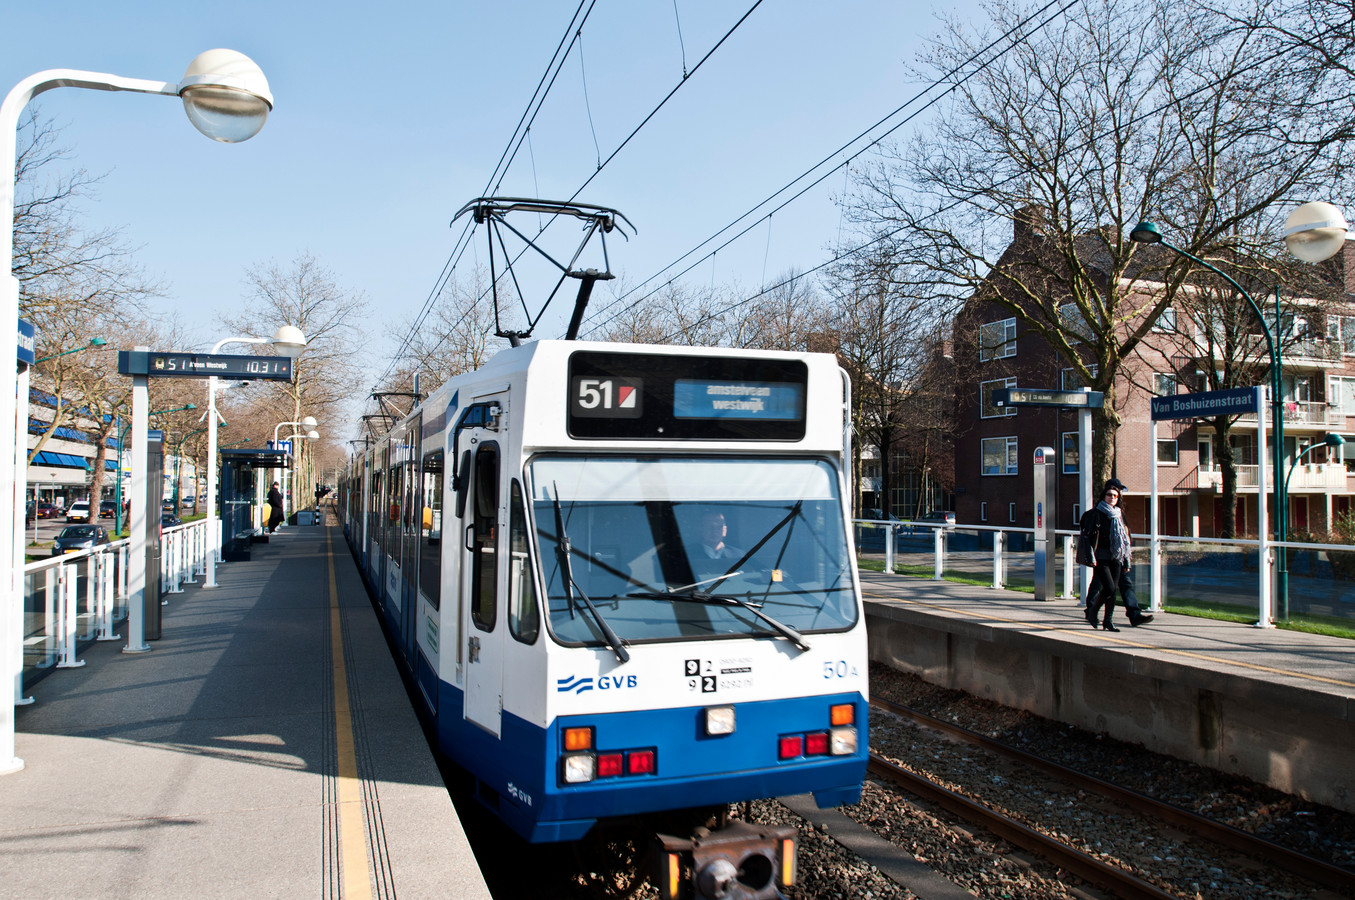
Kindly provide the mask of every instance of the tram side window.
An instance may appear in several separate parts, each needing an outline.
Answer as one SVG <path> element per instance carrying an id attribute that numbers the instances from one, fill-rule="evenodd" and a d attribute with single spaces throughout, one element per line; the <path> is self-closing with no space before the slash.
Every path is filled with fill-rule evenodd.
<path id="1" fill-rule="evenodd" d="M 421 592 L 435 608 L 440 608 L 441 549 L 444 461 L 444 453 L 440 450 L 423 457 L 423 507 L 421 515 L 420 535 L 421 549 L 419 556 L 420 573 L 419 584 Z"/>
<path id="2" fill-rule="evenodd" d="M 527 518 L 520 484 L 515 480 L 511 484 L 509 550 L 509 622 L 511 632 L 516 639 L 527 644 L 534 643 L 539 633 L 540 621 L 529 551 Z"/>
<path id="3" fill-rule="evenodd" d="M 374 470 L 370 476 L 369 487 L 370 494 L 367 513 L 368 517 L 368 535 L 370 540 L 379 541 L 381 523 L 380 518 L 382 514 L 382 473 Z"/>

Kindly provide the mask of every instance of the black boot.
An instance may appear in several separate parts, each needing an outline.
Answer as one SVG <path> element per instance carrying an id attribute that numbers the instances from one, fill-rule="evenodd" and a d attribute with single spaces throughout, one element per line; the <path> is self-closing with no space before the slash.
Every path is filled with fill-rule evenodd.
<path id="1" fill-rule="evenodd" d="M 1087 623 L 1094 629 L 1098 628 L 1098 607 L 1087 607 L 1084 613 Z"/>
<path id="2" fill-rule="evenodd" d="M 1119 630 L 1111 621 L 1108 617 L 1104 621 L 1101 626 L 1103 630 L 1111 632 L 1118 632 Z"/>
<path id="3" fill-rule="evenodd" d="M 1151 614 L 1146 614 L 1137 609 L 1128 610 L 1129 624 L 1134 627 L 1152 622 L 1155 617 Z"/>

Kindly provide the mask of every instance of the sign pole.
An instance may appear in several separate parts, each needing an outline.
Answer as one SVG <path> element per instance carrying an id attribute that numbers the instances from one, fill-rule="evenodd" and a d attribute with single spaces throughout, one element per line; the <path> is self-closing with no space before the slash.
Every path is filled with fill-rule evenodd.
<path id="1" fill-rule="evenodd" d="M 1160 559 L 1161 546 L 1159 530 L 1159 470 L 1157 449 L 1158 443 L 1158 419 L 1152 419 L 1150 427 L 1150 539 L 1149 553 L 1150 612 L 1161 612 L 1162 602 Z"/>
<path id="2" fill-rule="evenodd" d="M 1258 567 L 1259 577 L 1259 620 L 1254 627 L 1263 628 L 1272 628 L 1272 607 L 1270 567 L 1269 559 L 1270 548 L 1267 536 L 1268 522 L 1266 463 L 1267 438 L 1265 416 L 1261 413 L 1265 408 L 1265 387 L 1254 387 L 1256 407 L 1258 414 Z"/>
<path id="3" fill-rule="evenodd" d="M 1091 479 L 1092 451 L 1092 416 L 1090 408 L 1084 408 L 1079 412 L 1078 419 L 1079 471 L 1079 490 L 1080 510 L 1083 515 L 1093 507 L 1093 487 Z M 1079 566 L 1079 607 L 1085 607 L 1091 581 L 1091 570 L 1084 566 Z"/>
<path id="4" fill-rule="evenodd" d="M 129 641 L 123 653 L 142 653 L 152 649 L 145 641 L 145 609 L 147 533 L 146 522 L 147 482 L 149 458 L 147 443 L 149 424 L 148 378 L 145 374 L 133 375 L 132 454 L 132 479 L 131 496 L 133 500 L 129 507 L 128 598 L 128 623 Z M 137 352 L 148 348 L 138 347 Z"/>

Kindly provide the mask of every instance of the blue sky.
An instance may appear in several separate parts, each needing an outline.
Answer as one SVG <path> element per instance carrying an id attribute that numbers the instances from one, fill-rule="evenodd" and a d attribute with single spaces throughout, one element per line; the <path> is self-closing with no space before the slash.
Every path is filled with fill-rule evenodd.
<path id="1" fill-rule="evenodd" d="M 195 54 L 224 46 L 252 56 L 268 77 L 277 105 L 261 135 L 241 145 L 217 145 L 197 135 L 175 99 L 59 88 L 37 99 L 42 114 L 58 123 L 78 165 L 106 176 L 85 212 L 92 225 L 120 225 L 148 273 L 168 287 L 158 307 L 175 311 L 205 347 L 225 333 L 216 320 L 245 294 L 245 267 L 311 253 L 349 290 L 366 292 L 379 312 L 371 331 L 416 312 L 432 290 L 460 232 L 447 226 L 456 210 L 481 193 L 576 6 L 575 1 L 396 3 L 47 3 L 4 12 L 7 50 L 0 59 L 0 91 L 41 69 L 74 68 L 176 82 Z M 906 66 L 940 26 L 929 5 L 885 2 L 766 0 L 577 199 L 619 209 L 639 228 L 631 241 L 609 240 L 612 268 L 633 284 L 648 278 L 904 102 L 919 89 Z M 705 0 L 598 0 L 584 29 L 582 70 L 577 52 L 565 65 L 532 130 L 531 154 L 521 154 L 503 183 L 503 194 L 567 199 L 593 172 L 610 153 L 682 78 L 684 53 L 689 71 L 752 4 Z M 824 260 L 842 225 L 833 200 L 845 187 L 841 172 L 689 276 L 703 284 L 734 281 L 751 288 L 791 267 L 808 269 Z M 545 319 L 537 337 L 559 337 L 571 298 Z M 383 343 L 376 342 L 370 365 L 384 369 Z M 975 5 L 946 7 L 978 21 Z"/>

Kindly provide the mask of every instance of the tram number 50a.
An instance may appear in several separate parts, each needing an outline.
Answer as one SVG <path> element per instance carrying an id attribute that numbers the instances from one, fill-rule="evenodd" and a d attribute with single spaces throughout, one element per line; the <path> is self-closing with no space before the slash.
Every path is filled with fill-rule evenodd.
<path id="1" fill-rule="evenodd" d="M 580 376 L 572 379 L 571 392 L 571 413 L 576 416 L 600 418 L 604 417 L 631 418 L 640 416 L 642 412 L 642 383 L 637 379 L 627 379 L 612 377 L 594 377 Z"/>

